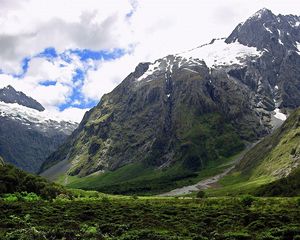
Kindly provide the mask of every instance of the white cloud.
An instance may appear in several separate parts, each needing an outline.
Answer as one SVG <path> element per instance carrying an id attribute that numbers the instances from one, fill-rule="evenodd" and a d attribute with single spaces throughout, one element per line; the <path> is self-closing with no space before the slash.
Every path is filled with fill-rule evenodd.
<path id="1" fill-rule="evenodd" d="M 60 83 L 56 83 L 55 85 L 47 86 L 45 86 L 39 85 L 34 88 L 30 95 L 35 99 L 37 99 L 45 108 L 53 106 L 56 106 L 65 103 L 69 98 L 72 92 L 72 88 L 67 86 Z"/>
<path id="2" fill-rule="evenodd" d="M 125 15 L 131 10 L 131 5 L 126 1 L 117 1 L 103 0 L 100 2 L 97 0 L 54 0 L 50 1 L 44 0 L 29 0 L 26 2 L 16 1 L 19 3 L 16 9 L 12 8 L 8 1 L 5 1 L 7 8 L 0 10 L 0 20 L 1 24 L 0 35 L 0 67 L 7 72 L 15 72 L 20 71 L 18 64 L 24 57 L 31 56 L 50 46 L 56 48 L 59 52 L 69 48 L 109 49 L 116 47 L 126 47 L 128 40 L 124 41 L 129 35 L 129 30 L 124 19 Z"/>
<path id="3" fill-rule="evenodd" d="M 97 72 L 97 76 L 93 81 L 89 80 L 85 81 L 84 92 L 88 98 L 99 99 L 103 93 L 109 91 L 119 83 L 132 71 L 139 62 L 152 61 L 158 58 L 171 54 L 187 50 L 204 43 L 210 42 L 212 38 L 225 37 L 229 35 L 236 25 L 244 20 L 258 10 L 264 7 L 270 8 L 276 14 L 282 13 L 287 14 L 293 13 L 297 15 L 300 11 L 300 5 L 294 0 L 282 2 L 276 2 L 268 0 L 256 0 L 252 1 L 238 0 L 228 0 L 220 2 L 219 0 L 192 0 L 180 1 L 168 0 L 162 1 L 154 0 L 150 1 L 144 0 L 140 0 L 135 8 L 135 12 L 130 19 L 129 24 L 132 31 L 132 41 L 135 45 L 134 51 L 130 54 L 126 54 L 121 58 L 102 64 Z"/>
<path id="4" fill-rule="evenodd" d="M 297 0 L 276 1 L 272 0 L 222 0 L 166 0 L 162 1 L 156 0 L 127 0 L 50 0 L 17 0 L 13 1 L 1 0 L 0 19 L 0 69 L 7 73 L 16 73 L 22 70 L 20 63 L 23 58 L 34 56 L 48 47 L 53 47 L 60 53 L 72 48 L 99 50 L 119 48 L 127 50 L 134 45 L 133 51 L 117 59 L 108 61 L 90 61 L 86 64 L 69 52 L 65 52 L 73 59 L 71 63 L 62 62 L 66 67 L 61 67 L 62 59 L 54 59 L 50 62 L 43 58 L 33 58 L 29 63 L 29 70 L 21 80 L 8 75 L 0 74 L 0 87 L 10 84 L 41 102 L 47 109 L 57 109 L 58 105 L 67 102 L 75 88 L 81 89 L 85 99 L 99 100 L 102 95 L 110 91 L 132 71 L 139 62 L 151 61 L 169 54 L 180 52 L 210 41 L 213 37 L 227 37 L 235 26 L 261 8 L 266 7 L 272 10 L 276 14 L 299 14 L 300 6 Z M 82 81 L 72 82 L 72 77 L 77 67 L 87 72 L 86 78 Z M 57 83 L 52 86 L 41 86 L 40 83 L 47 80 L 53 80 Z M 75 114 L 76 109 L 71 108 L 67 114 Z M 133 13 L 130 18 L 125 18 L 129 12 Z"/>
<path id="5" fill-rule="evenodd" d="M 85 112 L 89 110 L 88 108 L 84 109 L 76 108 L 72 107 L 68 107 L 70 108 L 67 108 L 62 111 L 56 110 L 58 109 L 50 109 L 51 112 L 55 115 L 59 116 L 61 119 L 68 120 L 79 123 L 82 119 L 85 113 Z"/>
<path id="6" fill-rule="evenodd" d="M 103 94 L 107 93 L 113 90 L 113 89 L 117 84 L 119 82 L 121 71 L 114 63 L 119 60 L 115 60 L 117 61 L 102 62 L 96 70 L 89 70 L 86 75 L 82 89 L 82 92 L 86 98 L 87 101 L 89 99 L 94 100 L 99 100 Z"/>

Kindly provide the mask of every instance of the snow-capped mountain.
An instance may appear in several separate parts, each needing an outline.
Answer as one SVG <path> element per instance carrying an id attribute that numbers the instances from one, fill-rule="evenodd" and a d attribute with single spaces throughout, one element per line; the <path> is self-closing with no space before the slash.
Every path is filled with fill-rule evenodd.
<path id="1" fill-rule="evenodd" d="M 241 148 L 241 140 L 254 141 L 264 136 L 283 123 L 290 111 L 300 106 L 300 54 L 299 50 L 300 34 L 299 17 L 291 15 L 275 15 L 267 9 L 262 9 L 235 28 L 229 37 L 217 39 L 188 51 L 167 56 L 150 63 L 141 63 L 110 93 L 103 96 L 99 104 L 88 112 L 68 142 L 48 158 L 43 170 L 55 163 L 62 161 L 67 162 L 68 174 L 83 176 L 99 171 L 113 170 L 130 163 L 142 163 L 146 166 L 155 166 L 161 169 L 179 163 L 188 171 L 195 171 L 206 167 L 209 163 L 218 161 L 233 154 Z"/>
<path id="2" fill-rule="evenodd" d="M 51 112 L 47 111 L 48 110 L 41 111 L 31 108 L 25 107 L 16 103 L 7 103 L 0 101 L 0 117 L 4 118 L 8 118 L 17 122 L 27 127 L 27 129 L 32 129 L 49 134 L 54 131 L 55 132 L 61 132 L 67 135 L 70 135 L 78 124 L 76 122 L 68 121 L 61 119 L 61 116 L 55 115 Z"/>
<path id="3" fill-rule="evenodd" d="M 11 86 L 9 84 L 8 86 L 1 89 L 0 90 L 0 100 L 1 102 L 10 103 L 16 103 L 19 105 L 34 109 L 40 111 L 44 111 L 45 109 L 42 105 L 35 100 L 30 97 L 26 96 L 23 92 L 17 91 Z"/>
<path id="4" fill-rule="evenodd" d="M 13 87 L 10 86 L 0 89 L 0 154 L 6 161 L 15 165 L 27 171 L 36 172 L 49 154 L 53 151 L 64 141 L 67 136 L 71 134 L 78 124 L 74 122 L 66 121 L 46 110 L 44 108 L 40 103 L 21 92 L 16 91 Z"/>

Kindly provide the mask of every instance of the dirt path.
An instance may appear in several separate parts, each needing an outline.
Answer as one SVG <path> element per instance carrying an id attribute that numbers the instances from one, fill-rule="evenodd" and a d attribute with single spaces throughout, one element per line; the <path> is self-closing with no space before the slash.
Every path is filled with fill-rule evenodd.
<path id="1" fill-rule="evenodd" d="M 225 170 L 221 173 L 203 180 L 193 185 L 191 185 L 179 188 L 173 190 L 159 195 L 160 196 L 176 196 L 190 194 L 190 193 L 204 189 L 210 188 L 216 186 L 218 181 L 229 173 L 235 166 L 244 156 L 248 151 L 256 145 L 259 141 L 258 142 L 251 144 L 242 152 L 231 162 L 233 165 Z"/>

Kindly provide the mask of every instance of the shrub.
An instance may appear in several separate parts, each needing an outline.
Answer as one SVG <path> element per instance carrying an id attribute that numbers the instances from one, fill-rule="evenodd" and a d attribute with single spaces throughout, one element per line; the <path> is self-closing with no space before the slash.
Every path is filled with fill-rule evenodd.
<path id="1" fill-rule="evenodd" d="M 37 201 L 41 200 L 41 197 L 36 194 L 37 193 L 32 193 L 22 192 L 22 200 L 26 201 L 27 202 Z"/>
<path id="2" fill-rule="evenodd" d="M 201 190 L 197 192 L 196 198 L 204 198 L 205 196 L 205 192 Z"/>
<path id="3" fill-rule="evenodd" d="M 6 194 L 3 196 L 3 200 L 9 202 L 13 202 L 18 201 L 18 197 L 14 194 Z"/>
<path id="4" fill-rule="evenodd" d="M 255 197 L 254 197 L 251 195 L 245 195 L 241 197 L 241 201 L 242 205 L 246 207 L 250 207 L 252 204 L 254 200 L 255 202 Z"/>
<path id="5" fill-rule="evenodd" d="M 41 197 L 34 193 L 21 192 L 14 192 L 16 193 L 4 194 L 3 196 L 3 200 L 6 201 L 10 202 L 19 201 L 23 201 L 28 202 L 37 201 L 41 200 Z"/>
<path id="6" fill-rule="evenodd" d="M 233 240 L 250 240 L 251 238 L 251 237 L 248 233 L 242 232 L 229 232 L 224 234 L 224 239 Z"/>
<path id="7" fill-rule="evenodd" d="M 133 195 L 132 198 L 133 200 L 137 200 L 138 198 L 138 196 L 137 195 Z"/>

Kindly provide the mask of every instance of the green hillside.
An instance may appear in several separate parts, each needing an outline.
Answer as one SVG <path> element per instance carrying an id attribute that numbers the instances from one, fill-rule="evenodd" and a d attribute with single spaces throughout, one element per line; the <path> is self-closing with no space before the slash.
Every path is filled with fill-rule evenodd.
<path id="1" fill-rule="evenodd" d="M 95 190 L 108 193 L 119 194 L 156 194 L 171 190 L 186 185 L 193 184 L 206 177 L 212 176 L 221 172 L 230 165 L 235 156 L 244 149 L 244 144 L 236 132 L 232 125 L 227 122 L 220 114 L 215 113 L 211 113 L 194 118 L 193 120 L 189 119 L 191 125 L 190 130 L 183 133 L 180 141 L 175 148 L 178 149 L 178 153 L 180 153 L 175 162 L 164 168 L 158 168 L 153 162 L 159 161 L 159 155 L 162 150 L 165 141 L 163 137 L 155 142 L 153 149 L 152 155 L 141 162 L 128 164 L 112 171 L 100 172 L 85 177 L 75 176 L 71 176 L 66 173 L 61 176 L 58 182 L 72 188 L 79 188 L 87 190 Z"/>
<path id="2" fill-rule="evenodd" d="M 64 193 L 67 191 L 63 187 L 57 184 L 48 182 L 47 180 L 41 177 L 30 174 L 23 171 L 11 165 L 5 164 L 2 158 L 0 156 L 0 195 L 11 193 L 22 192 L 34 193 L 44 198 L 48 199 L 53 198 L 62 193 Z"/>
<path id="3" fill-rule="evenodd" d="M 256 195 L 261 196 L 299 196 L 300 194 L 300 168 L 298 168 L 288 176 L 277 180 L 268 184 L 262 186 L 258 188 L 255 192 Z"/>
<path id="4" fill-rule="evenodd" d="M 258 187 L 262 185 L 267 184 L 275 180 L 283 178 L 284 179 L 276 181 L 265 188 L 261 188 L 260 193 L 263 195 L 273 195 L 268 191 L 273 187 L 278 184 L 282 186 L 288 181 L 295 182 L 295 179 L 299 180 L 299 165 L 298 165 L 300 158 L 300 109 L 293 112 L 281 127 L 277 129 L 274 133 L 265 138 L 249 151 L 236 167 L 232 173 L 219 181 L 220 188 L 208 191 L 213 195 L 229 195 L 248 192 L 253 192 Z M 299 185 L 296 184 L 293 193 L 289 193 L 289 190 L 285 191 L 283 188 L 281 193 L 278 189 L 278 192 L 274 195 L 294 195 L 299 192 Z"/>

